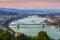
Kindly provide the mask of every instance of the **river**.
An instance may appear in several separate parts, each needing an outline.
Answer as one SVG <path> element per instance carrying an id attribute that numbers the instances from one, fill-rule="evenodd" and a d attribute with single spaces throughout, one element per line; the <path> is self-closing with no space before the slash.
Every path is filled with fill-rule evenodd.
<path id="1" fill-rule="evenodd" d="M 14 21 L 9 24 L 9 27 L 15 31 L 16 32 L 20 32 L 25 34 L 29 36 L 35 36 L 39 33 L 38 32 L 42 31 L 46 31 L 51 38 L 58 39 L 60 38 L 60 32 L 58 28 L 55 28 L 55 26 L 49 25 L 45 25 L 44 29 L 42 26 L 43 25 L 20 25 L 21 24 L 41 24 L 41 22 L 42 22 L 47 18 L 43 17 L 45 18 L 40 17 L 36 17 L 32 16 L 34 17 L 29 17 L 17 20 L 18 21 Z M 19 24 L 19 27 L 20 28 L 17 28 L 17 24 Z M 13 25 L 12 26 L 12 24 L 13 24 Z M 14 24 L 15 24 L 15 25 L 14 26 Z"/>

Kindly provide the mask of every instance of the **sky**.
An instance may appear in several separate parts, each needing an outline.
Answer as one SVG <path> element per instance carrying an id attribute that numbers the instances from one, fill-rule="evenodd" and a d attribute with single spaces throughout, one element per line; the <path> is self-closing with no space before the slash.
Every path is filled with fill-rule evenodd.
<path id="1" fill-rule="evenodd" d="M 60 0 L 0 0 L 0 8 L 10 8 L 23 9 L 60 9 Z"/>

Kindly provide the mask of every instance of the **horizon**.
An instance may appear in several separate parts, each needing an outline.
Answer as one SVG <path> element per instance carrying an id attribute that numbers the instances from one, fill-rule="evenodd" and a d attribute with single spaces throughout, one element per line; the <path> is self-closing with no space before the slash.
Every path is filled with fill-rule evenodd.
<path id="1" fill-rule="evenodd" d="M 47 8 L 48 9 L 44 8 L 46 9 L 39 8 L 41 9 L 31 8 L 27 9 L 27 8 L 20 9 L 16 8 L 5 8 L 1 7 L 0 9 L 10 9 L 14 10 L 12 9 L 19 10 L 60 10 L 60 9 L 53 9 Z"/>

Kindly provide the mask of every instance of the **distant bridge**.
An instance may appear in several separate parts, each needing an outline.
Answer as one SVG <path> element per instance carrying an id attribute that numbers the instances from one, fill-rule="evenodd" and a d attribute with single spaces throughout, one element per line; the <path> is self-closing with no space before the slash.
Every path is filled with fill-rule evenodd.
<path id="1" fill-rule="evenodd" d="M 12 24 L 8 26 L 12 26 L 23 25 L 51 25 L 48 23 L 42 23 L 38 24 Z"/>

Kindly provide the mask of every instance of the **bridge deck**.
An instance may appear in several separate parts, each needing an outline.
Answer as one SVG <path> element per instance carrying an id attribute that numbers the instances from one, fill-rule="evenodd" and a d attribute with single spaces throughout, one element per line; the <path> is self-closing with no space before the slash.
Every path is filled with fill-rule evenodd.
<path id="1" fill-rule="evenodd" d="M 12 24 L 8 26 L 12 26 L 23 25 L 51 25 L 49 24 Z"/>

